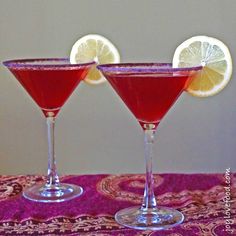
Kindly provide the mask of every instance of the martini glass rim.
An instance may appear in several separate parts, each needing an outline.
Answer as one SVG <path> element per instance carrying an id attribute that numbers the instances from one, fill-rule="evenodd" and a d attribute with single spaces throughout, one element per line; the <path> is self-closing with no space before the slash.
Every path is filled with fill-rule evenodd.
<path id="1" fill-rule="evenodd" d="M 176 68 L 172 67 L 172 63 L 155 63 L 152 62 L 148 63 L 123 63 L 105 64 L 101 64 L 97 66 L 98 69 L 106 73 L 128 74 L 136 74 L 159 73 L 163 73 L 184 72 L 199 71 L 203 68 L 202 66 L 186 67 Z"/>
<path id="2" fill-rule="evenodd" d="M 27 59 L 15 59 L 3 61 L 3 65 L 11 69 L 26 70 L 34 70 L 32 69 L 39 70 L 48 70 L 67 69 L 71 69 L 69 70 L 77 69 L 81 67 L 92 66 L 90 65 L 94 65 L 97 63 L 94 61 L 85 62 L 83 63 L 71 64 L 69 58 L 31 58 Z"/>

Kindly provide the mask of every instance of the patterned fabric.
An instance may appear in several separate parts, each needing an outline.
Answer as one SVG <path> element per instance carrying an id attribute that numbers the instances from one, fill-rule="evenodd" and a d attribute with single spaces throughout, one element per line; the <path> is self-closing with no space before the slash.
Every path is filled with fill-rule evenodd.
<path id="1" fill-rule="evenodd" d="M 119 210 L 128 207 L 141 204 L 144 186 L 145 176 L 128 174 L 124 175 L 95 175 L 73 176 L 64 176 L 60 179 L 65 182 L 79 185 L 83 187 L 84 191 L 83 195 L 75 199 L 66 202 L 58 203 L 38 203 L 32 202 L 23 198 L 21 193 L 24 188 L 36 183 L 45 180 L 39 176 L 0 176 L 0 235 L 19 236 L 39 235 L 48 236 L 58 236 L 62 235 L 73 236 L 77 235 L 86 236 L 184 236 L 211 236 L 236 235 L 236 174 L 231 174 L 230 179 L 230 188 L 227 189 L 226 180 L 224 174 L 167 174 L 155 175 L 155 192 L 157 200 L 160 205 L 173 207 L 181 211 L 185 216 L 185 220 L 181 225 L 171 229 L 163 231 L 141 231 L 125 228 L 117 224 L 114 219 L 114 214 Z M 230 206 L 226 205 L 226 199 L 230 200 Z M 233 233 L 228 230 L 231 229 Z"/>

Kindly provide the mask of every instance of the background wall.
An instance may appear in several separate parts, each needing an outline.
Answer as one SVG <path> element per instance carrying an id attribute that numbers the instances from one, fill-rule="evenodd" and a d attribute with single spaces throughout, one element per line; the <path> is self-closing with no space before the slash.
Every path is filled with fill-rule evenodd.
<path id="1" fill-rule="evenodd" d="M 98 1 L 86 0 L 24 0 L 20 1 L 6 0 L 0 0 L 0 61 L 16 58 L 49 57 L 64 57 L 69 55 L 73 43 L 82 36 L 91 33 L 98 33 L 110 39 L 119 49 L 123 61 L 145 61 L 170 62 L 176 47 L 186 39 L 195 35 L 209 35 L 223 40 L 229 47 L 234 58 L 236 54 L 236 48 L 235 44 L 236 34 L 235 28 L 236 22 L 236 1 L 232 0 L 197 0 L 160 1 L 156 0 L 143 1 L 139 0 L 102 0 Z M 59 173 L 109 173 L 144 172 L 143 147 L 143 136 L 142 131 L 135 119 L 107 83 L 96 87 L 81 83 L 58 115 L 56 131 L 56 150 Z M 235 171 L 236 167 L 235 157 L 236 137 L 236 109 L 235 95 L 236 81 L 234 72 L 232 81 L 219 95 L 205 99 L 194 98 L 187 94 L 183 94 L 176 104 L 169 112 L 159 127 L 159 131 L 156 136 L 154 170 L 160 172 L 223 172 L 229 167 Z M 46 124 L 41 111 L 9 72 L 1 64 L 0 69 L 0 174 L 45 173 L 47 162 Z"/>

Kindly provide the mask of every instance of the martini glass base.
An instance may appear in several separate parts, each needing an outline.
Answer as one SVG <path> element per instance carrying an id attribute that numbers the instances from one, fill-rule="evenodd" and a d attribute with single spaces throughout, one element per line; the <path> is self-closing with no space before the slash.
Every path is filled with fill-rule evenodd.
<path id="1" fill-rule="evenodd" d="M 176 226 L 182 223 L 184 219 L 184 217 L 182 213 L 174 209 L 165 207 L 159 207 L 155 209 L 143 210 L 142 208 L 138 207 L 131 207 L 129 208 L 123 209 L 116 213 L 115 218 L 118 223 L 124 226 L 135 229 L 142 230 L 161 230 Z"/>
<path id="2" fill-rule="evenodd" d="M 45 202 L 49 203 L 56 202 L 61 202 L 65 201 L 70 200 L 81 195 L 83 193 L 83 189 L 79 186 L 74 185 L 70 184 L 60 183 L 59 185 L 47 187 L 49 186 L 42 184 L 35 185 L 25 190 L 24 189 L 23 195 L 26 199 L 31 200 L 37 202 Z"/>

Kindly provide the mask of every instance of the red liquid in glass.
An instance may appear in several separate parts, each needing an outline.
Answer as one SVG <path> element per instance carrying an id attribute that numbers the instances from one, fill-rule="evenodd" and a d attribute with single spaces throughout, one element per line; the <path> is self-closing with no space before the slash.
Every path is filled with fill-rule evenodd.
<path id="1" fill-rule="evenodd" d="M 148 124 L 154 124 L 153 130 L 157 126 L 163 117 L 169 109 L 181 94 L 186 87 L 189 80 L 189 75 L 184 74 L 174 75 L 171 73 L 169 74 L 164 74 L 128 75 L 121 74 L 123 75 L 112 74 L 106 76 L 109 82 L 125 103 L 138 120 L 143 128 Z"/>
<path id="2" fill-rule="evenodd" d="M 79 83 L 86 75 L 89 69 L 89 67 L 85 68 L 69 69 L 42 69 L 44 70 L 36 69 L 21 69 L 19 70 L 15 69 L 11 69 L 11 71 L 26 90 L 42 110 L 45 116 L 56 116 L 60 109 L 76 87 Z"/>

